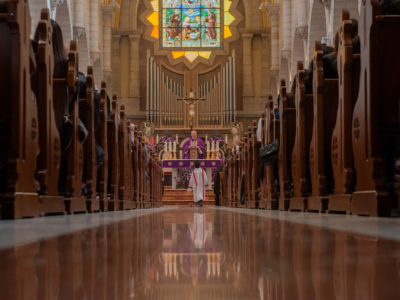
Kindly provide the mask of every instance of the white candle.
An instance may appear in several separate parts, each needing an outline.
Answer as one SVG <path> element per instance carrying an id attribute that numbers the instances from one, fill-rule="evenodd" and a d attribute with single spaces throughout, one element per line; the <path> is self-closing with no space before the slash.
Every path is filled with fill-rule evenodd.
<path id="1" fill-rule="evenodd" d="M 176 142 L 178 142 L 178 134 L 176 134 Z M 176 151 L 176 150 L 175 149 L 175 151 Z"/>
<path id="2" fill-rule="evenodd" d="M 164 145 L 164 150 L 166 153 L 167 149 L 167 142 L 165 142 Z"/>
<path id="3" fill-rule="evenodd" d="M 177 144 L 178 143 L 174 142 L 174 151 L 178 151 L 176 149 Z"/>
<path id="4" fill-rule="evenodd" d="M 169 151 L 172 151 L 172 143 L 173 142 L 169 141 Z"/>
<path id="5" fill-rule="evenodd" d="M 207 146 L 207 151 L 211 150 L 210 149 L 210 146 L 209 141 L 206 142 Z"/>
<path id="6" fill-rule="evenodd" d="M 208 135 L 206 134 L 205 139 L 207 142 L 208 139 Z"/>
<path id="7" fill-rule="evenodd" d="M 220 142 L 216 141 L 216 150 L 219 151 L 219 143 Z"/>
<path id="8" fill-rule="evenodd" d="M 157 134 L 156 139 L 156 144 L 160 143 L 159 142 L 159 134 Z"/>
<path id="9" fill-rule="evenodd" d="M 228 143 L 228 136 L 229 135 L 225 134 L 225 140 L 226 146 Z"/>
<path id="10" fill-rule="evenodd" d="M 214 147 L 214 141 L 212 141 L 212 150 L 213 152 L 215 148 Z"/>

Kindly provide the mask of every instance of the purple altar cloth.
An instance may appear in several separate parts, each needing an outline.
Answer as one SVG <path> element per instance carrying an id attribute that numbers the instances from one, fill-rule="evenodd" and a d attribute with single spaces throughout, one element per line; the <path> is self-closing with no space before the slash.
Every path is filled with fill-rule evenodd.
<path id="1" fill-rule="evenodd" d="M 179 159 L 175 160 L 163 160 L 162 163 L 163 168 L 194 168 L 194 164 L 196 160 L 184 159 Z M 203 168 L 216 168 L 220 165 L 222 164 L 222 160 L 200 159 L 197 160 L 200 161 L 202 169 Z"/>

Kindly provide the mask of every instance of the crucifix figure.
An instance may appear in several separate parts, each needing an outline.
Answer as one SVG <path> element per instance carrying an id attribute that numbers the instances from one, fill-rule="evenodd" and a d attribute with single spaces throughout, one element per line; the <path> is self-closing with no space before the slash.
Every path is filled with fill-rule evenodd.
<path id="1" fill-rule="evenodd" d="M 189 122 L 190 128 L 192 131 L 193 125 L 193 123 L 195 115 L 195 109 L 194 105 L 203 100 L 204 101 L 207 99 L 203 98 L 194 98 L 194 92 L 193 94 L 192 89 L 191 87 L 189 94 L 189 98 L 177 98 L 177 100 L 183 100 L 185 104 L 189 105 Z"/>

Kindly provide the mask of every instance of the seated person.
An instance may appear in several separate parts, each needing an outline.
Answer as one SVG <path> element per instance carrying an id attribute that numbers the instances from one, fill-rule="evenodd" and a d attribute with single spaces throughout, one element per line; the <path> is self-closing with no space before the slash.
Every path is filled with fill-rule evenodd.
<path id="1" fill-rule="evenodd" d="M 185 159 L 204 159 L 205 148 L 204 143 L 201 139 L 197 137 L 197 131 L 193 130 L 191 133 L 191 138 L 186 141 L 183 146 L 183 155 Z"/>

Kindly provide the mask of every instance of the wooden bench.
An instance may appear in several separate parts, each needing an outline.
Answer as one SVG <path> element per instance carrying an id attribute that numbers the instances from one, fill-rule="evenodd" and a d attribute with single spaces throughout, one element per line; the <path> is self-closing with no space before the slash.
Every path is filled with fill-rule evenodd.
<path id="1" fill-rule="evenodd" d="M 280 119 L 280 142 L 278 166 L 279 172 L 279 184 L 280 188 L 279 203 L 279 210 L 284 211 L 289 210 L 292 178 L 291 169 L 291 159 L 294 146 L 296 127 L 296 108 L 288 103 L 287 98 L 285 80 L 281 80 L 279 111 Z"/>
<path id="2" fill-rule="evenodd" d="M 53 76 L 54 67 L 52 62 L 54 61 L 52 42 L 52 28 L 50 24 L 49 9 L 42 9 L 41 14 L 41 19 L 38 24 L 37 30 L 38 34 L 38 47 L 36 57 L 37 69 L 31 79 L 32 90 L 37 97 L 38 111 L 38 115 L 39 143 L 40 151 L 37 162 L 37 178 L 40 184 L 40 211 L 42 214 L 57 213 L 65 213 L 65 207 L 64 198 L 58 194 L 58 185 L 61 161 L 61 150 L 60 137 L 55 118 L 54 107 L 58 105 L 64 108 L 63 103 L 56 103 L 53 100 L 53 80 L 47 80 Z"/>
<path id="3" fill-rule="evenodd" d="M 354 110 L 352 124 L 352 141 L 355 167 L 357 176 L 355 191 L 352 196 L 352 214 L 357 215 L 382 216 L 391 216 L 391 205 L 387 190 L 382 180 L 383 164 L 381 154 L 381 140 L 399 137 L 399 104 L 398 97 L 400 93 L 399 74 L 396 70 L 400 68 L 400 60 L 396 59 L 400 49 L 400 43 L 393 43 L 393 37 L 397 36 L 400 29 L 400 16 L 382 16 L 379 3 L 375 0 L 368 0 L 362 2 L 359 28 L 366 29 L 360 32 L 361 50 L 361 73 L 358 97 Z"/>
<path id="4" fill-rule="evenodd" d="M 264 173 L 264 177 L 266 180 L 266 208 L 269 210 L 274 210 L 278 209 L 278 197 L 275 190 L 275 180 L 279 179 L 277 167 L 273 164 L 274 165 L 265 166 Z M 275 120 L 274 111 L 274 106 L 271 93 L 270 95 L 266 112 L 266 140 L 267 140 L 266 144 L 272 143 L 275 139 L 275 138 L 279 139 L 279 133 L 278 135 L 279 127 L 279 120 Z"/>
<path id="5" fill-rule="evenodd" d="M 298 210 L 303 212 L 307 210 L 307 198 L 310 193 L 309 186 L 310 182 L 307 181 L 306 172 L 307 165 L 309 164 L 309 153 L 312 134 L 313 118 L 313 95 L 306 95 L 304 81 L 305 71 L 304 73 L 302 61 L 298 63 L 296 78 L 296 93 L 295 97 L 296 113 L 296 127 L 295 142 L 292 155 L 292 174 L 293 178 L 294 194 L 290 201 L 289 210 Z"/>
<path id="6" fill-rule="evenodd" d="M 39 217 L 39 196 L 36 192 L 34 180 L 37 164 L 37 156 L 39 151 L 38 112 L 35 102 L 32 96 L 29 67 L 30 41 L 29 37 L 31 25 L 29 14 L 29 6 L 27 2 L 15 0 L 17 1 L 4 2 L 0 4 L 1 44 L 0 49 L 2 54 L 0 58 L 0 66 L 3 71 L 1 77 L 0 92 L 4 100 L 2 109 L 0 113 L 1 131 L 1 159 L 7 175 L 7 183 L 2 199 L 2 217 L 6 219 L 15 219 L 25 217 Z"/>
<path id="7" fill-rule="evenodd" d="M 267 166 L 262 166 L 263 170 L 263 177 L 260 183 L 260 194 L 261 194 L 259 202 L 259 209 L 266 209 L 267 188 L 267 183 L 266 172 Z M 261 146 L 265 146 L 267 143 L 267 134 L 266 119 L 266 115 L 268 107 L 268 102 L 266 102 L 265 107 L 265 112 L 262 113 L 261 122 L 261 129 L 262 127 L 261 134 Z"/>
<path id="8" fill-rule="evenodd" d="M 258 197 L 259 189 L 258 185 L 259 181 L 258 176 L 258 172 L 260 168 L 260 161 L 259 154 L 261 146 L 261 142 L 257 141 L 257 136 L 258 122 L 255 120 L 253 120 L 253 125 L 251 129 L 252 131 L 251 138 L 251 142 L 249 142 L 249 165 L 251 166 L 250 175 L 250 188 L 251 190 L 249 200 L 246 207 L 256 209 L 259 207 L 259 195 Z"/>
<path id="9" fill-rule="evenodd" d="M 246 163 L 247 163 L 246 156 L 247 152 L 246 152 L 248 136 L 248 132 L 244 132 L 244 136 L 242 137 L 242 141 L 240 141 L 239 148 L 239 152 L 237 155 L 237 164 L 238 176 L 234 177 L 233 180 L 238 180 L 238 188 L 235 201 L 235 206 L 233 207 L 246 207 L 246 203 L 247 197 L 246 198 L 247 189 L 247 185 L 246 181 L 248 177 L 246 172 L 247 168 Z M 242 196 L 244 201 L 245 202 L 241 203 L 241 200 Z"/>
<path id="10" fill-rule="evenodd" d="M 84 152 L 85 172 L 87 193 L 86 194 L 86 203 L 88 212 L 100 211 L 100 201 L 97 197 L 97 159 L 95 149 L 95 141 L 94 118 L 94 90 L 93 67 L 88 65 L 86 80 L 87 78 L 86 87 L 86 99 L 79 99 L 79 118 L 85 126 L 88 132 L 87 138 L 83 145 Z"/>
<path id="11" fill-rule="evenodd" d="M 107 101 L 106 84 L 103 80 L 101 84 L 100 99 L 100 126 L 96 132 L 96 139 L 99 145 L 103 150 L 105 154 L 104 160 L 98 171 L 98 184 L 97 188 L 99 196 L 100 204 L 100 208 L 103 212 L 109 210 L 108 187 L 109 182 L 108 182 L 110 176 L 111 179 L 111 185 L 113 179 L 115 175 L 111 169 L 111 177 L 109 174 L 109 165 L 113 160 L 115 156 L 111 156 L 110 150 L 113 150 L 113 145 L 115 148 L 115 140 L 110 139 L 108 138 L 109 132 L 109 120 L 107 120 Z M 116 112 L 116 107 L 117 103 L 113 100 L 111 103 L 111 114 L 112 112 L 111 120 L 114 120 L 115 124 Z"/>
<path id="12" fill-rule="evenodd" d="M 338 107 L 338 79 L 324 79 L 322 44 L 318 40 L 315 44 L 313 71 L 313 125 L 312 138 L 309 153 L 310 169 L 312 189 L 311 195 L 308 199 L 307 208 L 308 211 L 315 211 L 322 212 L 327 210 L 328 206 L 329 193 L 333 185 L 333 178 L 330 153 L 332 134 L 335 124 L 336 118 L 336 114 Z"/>
<path id="13" fill-rule="evenodd" d="M 139 155 L 139 151 L 138 132 L 138 128 L 135 124 L 134 129 L 134 144 L 132 148 L 132 167 L 134 174 L 133 173 L 134 181 L 134 191 L 133 198 L 136 203 L 136 208 L 141 208 L 140 205 L 140 191 L 139 193 L 140 187 L 140 176 Z"/>
<path id="14" fill-rule="evenodd" d="M 119 143 L 119 137 L 120 115 L 117 99 L 117 95 L 113 93 L 113 98 L 111 104 L 111 120 L 107 120 L 107 144 L 109 156 L 108 163 L 108 171 L 110 175 L 108 175 L 108 180 L 110 180 L 109 188 L 109 192 L 110 196 L 108 202 L 109 210 L 114 211 L 119 210 L 120 168 Z M 105 93 L 104 98 L 106 101 L 106 95 Z"/>
<path id="15" fill-rule="evenodd" d="M 330 211 L 351 213 L 351 195 L 354 190 L 355 182 L 355 174 L 353 162 L 352 141 L 352 118 L 354 106 L 357 99 L 359 85 L 360 69 L 360 54 L 353 54 L 351 38 L 351 24 L 349 12 L 343 9 L 341 16 L 341 20 L 339 32 L 338 66 L 339 76 L 339 101 L 337 113 L 336 124 L 332 135 L 331 146 L 331 156 L 334 181 L 334 193 L 329 196 L 328 210 Z"/>
<path id="16" fill-rule="evenodd" d="M 132 146 L 130 131 L 128 128 L 128 126 L 125 114 L 125 105 L 121 103 L 120 110 L 120 119 L 118 135 L 118 145 L 120 166 L 119 168 L 120 172 L 119 191 L 119 210 L 124 210 L 136 208 L 136 204 L 133 200 L 133 191 L 131 183 L 131 174 L 132 164 L 130 159 Z"/>

